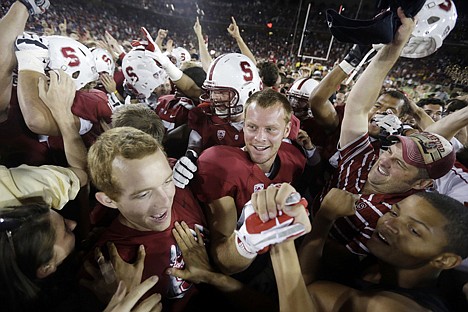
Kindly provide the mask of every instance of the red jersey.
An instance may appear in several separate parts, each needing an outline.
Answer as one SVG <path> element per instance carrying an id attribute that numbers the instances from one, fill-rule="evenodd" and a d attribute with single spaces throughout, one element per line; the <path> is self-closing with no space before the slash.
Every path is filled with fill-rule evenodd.
<path id="1" fill-rule="evenodd" d="M 203 150 L 216 145 L 226 145 L 236 147 L 241 147 L 245 146 L 242 128 L 239 130 L 220 117 L 213 115 L 208 115 L 202 110 L 205 108 L 195 107 L 189 112 L 188 119 L 188 126 L 199 133 L 202 139 L 202 150 Z"/>
<path id="2" fill-rule="evenodd" d="M 390 210 L 392 205 L 417 192 L 416 190 L 411 190 L 407 192 L 399 194 L 362 194 L 356 206 L 356 212 L 354 216 L 343 217 L 336 220 L 330 232 L 331 236 L 345 245 L 351 252 L 361 255 L 365 255 L 369 252 L 366 246 L 368 240 L 374 231 L 378 220 L 381 216 Z M 331 188 L 339 188 L 355 194 L 361 194 L 363 188 L 367 180 L 368 174 L 378 158 L 377 154 L 369 139 L 368 134 L 366 133 L 340 150 L 340 157 L 337 170 L 329 183 L 320 196 L 320 203 Z M 318 210 L 318 205 L 316 205 L 314 211 Z"/>
<path id="3" fill-rule="evenodd" d="M 72 113 L 76 116 L 89 121 L 93 124 L 92 129 L 81 137 L 87 147 L 90 147 L 101 133 L 103 132 L 100 123 L 101 118 L 107 123 L 111 123 L 112 111 L 108 103 L 108 99 L 106 93 L 96 89 L 92 89 L 88 91 L 77 90 L 72 107 Z M 61 137 L 50 136 L 48 140 L 50 147 L 59 150 L 63 150 L 63 142 Z"/>
<path id="4" fill-rule="evenodd" d="M 224 146 L 218 146 L 205 150 L 200 156 L 198 160 L 198 170 L 195 175 L 194 180 L 191 184 L 198 199 L 203 202 L 208 203 L 225 196 L 231 196 L 235 201 L 237 209 L 237 216 L 240 216 L 243 207 L 251 198 L 252 193 L 263 189 L 272 184 L 285 182 L 294 183 L 298 181 L 304 169 L 306 161 L 305 157 L 298 151 L 296 147 L 288 143 L 283 142 L 278 150 L 279 166 L 277 173 L 274 177 L 267 177 L 257 164 L 253 163 L 249 157 L 248 153 L 239 148 Z"/>
<path id="5" fill-rule="evenodd" d="M 162 296 L 163 311 L 184 311 L 188 306 L 190 298 L 198 292 L 195 285 L 181 279 L 170 276 L 164 272 L 168 267 L 184 268 L 184 263 L 183 258 L 180 250 L 172 234 L 175 221 L 185 221 L 192 230 L 196 224 L 205 227 L 206 223 L 201 209 L 190 190 L 177 188 L 172 207 L 172 215 L 171 226 L 167 229 L 161 232 L 149 231 L 141 231 L 127 227 L 119 222 L 118 218 L 107 228 L 100 238 L 97 244 L 98 247 L 105 245 L 106 242 L 114 242 L 120 256 L 125 261 L 131 263 L 135 261 L 137 256 L 139 245 L 143 244 L 145 247 L 146 255 L 142 279 L 142 281 L 153 275 L 157 275 L 159 279 L 158 283 L 150 290 L 146 296 L 155 293 L 160 293 Z"/>
<path id="6" fill-rule="evenodd" d="M 46 164 L 57 164 L 52 161 L 49 153 L 49 149 L 46 142 L 39 142 L 38 135 L 34 133 L 28 128 L 26 124 L 19 106 L 16 87 L 13 87 L 12 89 L 7 121 L 0 123 L 0 163 L 9 168 L 25 164 L 33 166 L 38 166 Z"/>
<path id="7" fill-rule="evenodd" d="M 189 111 L 196 106 L 191 99 L 185 97 L 177 98 L 172 94 L 158 97 L 158 103 L 155 109 L 155 111 L 161 119 L 166 129 L 166 131 L 170 131 L 182 125 L 187 123 L 188 119 Z"/>

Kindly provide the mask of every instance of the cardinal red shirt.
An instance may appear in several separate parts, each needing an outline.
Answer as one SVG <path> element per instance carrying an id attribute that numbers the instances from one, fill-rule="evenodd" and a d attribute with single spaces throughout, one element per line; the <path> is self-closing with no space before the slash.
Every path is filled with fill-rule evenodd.
<path id="1" fill-rule="evenodd" d="M 194 181 L 191 185 L 198 198 L 203 202 L 208 203 L 225 196 L 230 196 L 234 199 L 236 204 L 238 217 L 240 216 L 243 207 L 251 198 L 252 193 L 263 189 L 272 184 L 285 182 L 294 183 L 300 178 L 305 166 L 306 160 L 302 153 L 299 152 L 296 147 L 288 143 L 283 142 L 278 150 L 279 166 L 277 173 L 272 177 L 267 177 L 257 164 L 252 162 L 247 152 L 243 151 L 242 149 L 228 146 L 216 146 L 206 150 L 202 153 L 198 160 L 198 170 L 195 176 Z"/>
<path id="2" fill-rule="evenodd" d="M 162 297 L 163 311 L 184 311 L 189 303 L 190 298 L 197 293 L 196 285 L 178 278 L 173 277 L 166 274 L 165 270 L 170 267 L 184 268 L 184 261 L 181 252 L 172 234 L 175 221 L 185 221 L 192 230 L 196 224 L 205 227 L 206 223 L 201 209 L 190 190 L 177 188 L 172 207 L 172 218 L 170 227 L 162 232 L 148 231 L 140 231 L 126 226 L 120 223 L 119 218 L 115 219 L 102 235 L 96 245 L 100 247 L 109 241 L 115 244 L 120 256 L 124 261 L 132 263 L 136 260 L 138 249 L 142 243 L 145 247 L 146 254 L 142 281 L 153 275 L 158 275 L 159 280 L 155 286 L 150 290 L 146 296 L 155 293 L 160 293 Z"/>

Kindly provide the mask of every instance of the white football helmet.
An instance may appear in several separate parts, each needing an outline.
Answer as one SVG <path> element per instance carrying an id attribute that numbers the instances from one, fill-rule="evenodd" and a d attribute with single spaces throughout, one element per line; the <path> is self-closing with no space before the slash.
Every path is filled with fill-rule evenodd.
<path id="1" fill-rule="evenodd" d="M 247 56 L 237 53 L 228 53 L 217 57 L 211 64 L 208 70 L 206 79 L 203 85 L 203 89 L 207 92 L 201 96 L 201 101 L 210 102 L 213 114 L 225 118 L 237 116 L 243 112 L 243 107 L 248 98 L 254 93 L 264 88 L 256 66 Z"/>
<path id="2" fill-rule="evenodd" d="M 115 67 L 115 63 L 111 54 L 107 50 L 100 48 L 95 48 L 91 50 L 91 51 L 94 57 L 96 64 L 97 71 L 98 73 L 105 72 L 112 76 L 114 75 Z"/>
<path id="3" fill-rule="evenodd" d="M 312 113 L 310 108 L 308 102 L 309 97 L 313 90 L 318 86 L 319 82 L 311 78 L 303 78 L 296 80 L 287 93 L 289 101 L 290 102 L 295 116 L 301 120 L 312 117 Z"/>
<path id="4" fill-rule="evenodd" d="M 50 60 L 49 64 L 49 68 L 55 70 L 61 69 L 71 76 L 75 83 L 77 91 L 89 83 L 95 81 L 99 78 L 94 58 L 90 50 L 85 46 L 79 42 L 68 37 L 60 36 L 48 36 L 47 39 L 49 43 L 49 56 Z"/>
<path id="5" fill-rule="evenodd" d="M 161 85 L 164 84 L 167 79 L 167 75 L 165 71 L 156 64 L 155 60 L 145 55 L 145 50 L 140 48 L 134 48 L 124 56 L 122 63 L 122 68 L 124 76 L 129 88 L 132 89 L 137 97 L 148 99 L 156 88 Z"/>
<path id="6" fill-rule="evenodd" d="M 429 55 L 433 53 L 442 46 L 443 41 L 455 26 L 457 18 L 457 12 L 455 4 L 452 0 L 427 0 L 421 10 L 416 16 L 418 20 L 409 41 L 403 49 L 401 56 L 411 58 L 421 58 Z"/>
<path id="7" fill-rule="evenodd" d="M 191 55 L 187 49 L 180 47 L 178 47 L 173 49 L 171 55 L 175 58 L 176 62 L 175 66 L 176 65 L 179 69 L 180 68 L 182 64 L 186 62 L 191 61 Z"/>

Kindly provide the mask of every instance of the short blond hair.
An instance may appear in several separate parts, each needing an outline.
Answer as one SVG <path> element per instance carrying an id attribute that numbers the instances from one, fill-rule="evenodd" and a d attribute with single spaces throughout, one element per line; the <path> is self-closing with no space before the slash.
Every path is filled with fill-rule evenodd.
<path id="1" fill-rule="evenodd" d="M 140 159 L 146 156 L 151 155 L 162 149 L 160 143 L 150 135 L 142 131 L 132 127 L 119 127 L 109 130 L 100 135 L 96 141 L 91 147 L 88 153 L 88 169 L 91 180 L 95 186 L 113 200 L 118 200 L 123 190 L 120 185 L 120 183 L 113 174 L 113 162 L 116 157 L 120 156 L 127 159 Z"/>

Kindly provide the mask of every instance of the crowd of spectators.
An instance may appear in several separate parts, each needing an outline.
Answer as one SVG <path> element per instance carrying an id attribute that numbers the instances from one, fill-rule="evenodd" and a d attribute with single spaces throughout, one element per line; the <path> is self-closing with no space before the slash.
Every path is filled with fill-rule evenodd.
<path id="1" fill-rule="evenodd" d="M 261 1 L 242 1 L 238 2 L 216 1 L 194 1 L 179 0 L 168 2 L 141 0 L 128 2 L 119 0 L 110 1 L 74 1 L 66 0 L 54 5 L 46 14 L 48 25 L 55 33 L 59 33 L 59 25 L 67 20 L 67 32 L 74 32 L 83 37 L 98 39 L 102 38 L 106 30 L 121 42 L 128 43 L 140 36 L 139 27 L 144 26 L 154 35 L 160 28 L 169 30 L 169 38 L 174 41 L 175 46 L 182 46 L 193 52 L 198 43 L 192 29 L 196 15 L 200 18 L 208 43 L 209 50 L 215 56 L 236 50 L 236 45 L 229 37 L 226 31 L 231 16 L 235 17 L 245 41 L 259 60 L 272 60 L 289 65 L 292 71 L 304 63 L 309 64 L 315 60 L 308 58 L 302 58 L 297 56 L 308 3 L 273 1 L 266 5 Z M 453 83 L 462 84 L 467 82 L 453 77 L 450 72 L 457 63 L 461 72 L 466 71 L 467 61 L 463 53 L 463 46 L 466 50 L 466 37 L 467 21 L 464 13 L 459 9 L 457 25 L 446 40 L 443 47 L 430 56 L 422 59 L 402 59 L 392 72 L 392 78 L 404 84 L 413 84 L 417 82 L 449 85 Z M 339 4 L 311 1 L 309 16 L 300 54 L 320 58 L 327 57 L 331 35 L 328 31 L 324 12 L 328 8 L 339 10 Z M 352 4 L 345 6 L 341 13 L 347 17 L 363 19 L 370 18 L 373 2 L 364 1 L 363 5 Z M 351 46 L 334 40 L 328 59 L 318 61 L 326 68 L 331 68 L 337 60 L 342 59 Z M 41 34 L 46 26 L 32 17 L 26 27 L 30 30 Z M 2 1 L 1 13 L 5 14 L 12 1 Z M 271 22 L 271 29 L 266 25 Z M 411 68 L 411 75 L 407 72 Z"/>

